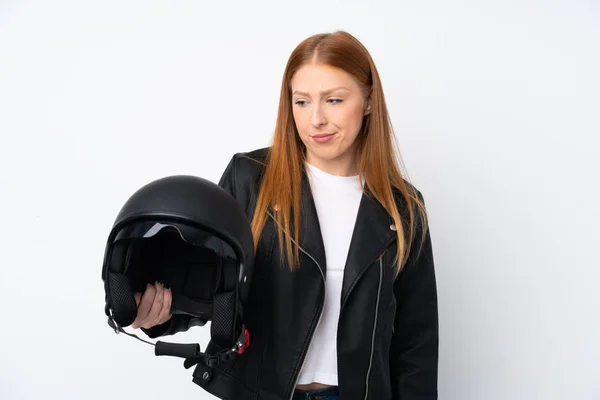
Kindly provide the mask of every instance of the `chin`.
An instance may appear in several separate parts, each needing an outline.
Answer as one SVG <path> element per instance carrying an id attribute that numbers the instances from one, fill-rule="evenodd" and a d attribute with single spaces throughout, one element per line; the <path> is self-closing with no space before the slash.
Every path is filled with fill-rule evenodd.
<path id="1" fill-rule="evenodd" d="M 328 150 L 324 149 L 318 149 L 316 150 L 310 150 L 310 153 L 311 151 L 313 157 L 326 161 L 337 159 L 339 157 L 345 152 L 338 149 L 332 149 Z"/>

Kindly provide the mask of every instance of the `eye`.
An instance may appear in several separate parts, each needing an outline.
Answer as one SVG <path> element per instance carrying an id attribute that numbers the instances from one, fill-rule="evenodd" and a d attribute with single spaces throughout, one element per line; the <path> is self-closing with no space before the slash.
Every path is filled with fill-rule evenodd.
<path id="1" fill-rule="evenodd" d="M 342 103 L 344 101 L 341 99 L 334 98 L 332 99 L 328 99 L 328 101 L 334 104 Z"/>
<path id="2" fill-rule="evenodd" d="M 296 99 L 295 104 L 301 106 L 305 105 L 306 102 L 303 100 L 297 100 Z"/>

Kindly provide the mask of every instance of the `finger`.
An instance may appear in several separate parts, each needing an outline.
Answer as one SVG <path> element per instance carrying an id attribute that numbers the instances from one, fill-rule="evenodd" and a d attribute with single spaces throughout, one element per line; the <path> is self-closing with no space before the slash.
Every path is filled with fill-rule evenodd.
<path id="1" fill-rule="evenodd" d="M 164 298 L 163 293 L 164 292 L 163 285 L 157 282 L 155 286 L 156 288 L 156 294 L 153 303 L 149 312 L 142 322 L 142 326 L 148 329 L 156 325 L 157 323 L 157 319 L 162 308 L 163 298 Z"/>
<path id="2" fill-rule="evenodd" d="M 140 304 L 139 304 L 136 318 L 132 326 L 133 328 L 137 328 L 141 326 L 142 322 L 146 319 L 153 303 L 156 293 L 156 288 L 152 285 L 148 284 L 144 293 L 141 298 Z"/>
<path id="3" fill-rule="evenodd" d="M 141 299 L 142 296 L 141 293 L 137 292 L 134 293 L 134 298 L 136 302 L 136 305 L 138 308 L 139 311 L 139 306 Z M 132 328 L 136 329 L 139 325 L 139 321 L 136 320 L 139 318 L 137 318 L 139 314 L 136 314 L 136 319 L 132 324 Z"/>
<path id="4" fill-rule="evenodd" d="M 152 318 L 152 320 L 148 322 L 153 326 L 160 324 L 160 314 L 163 308 L 164 302 L 164 291 L 165 291 L 163 283 L 157 283 L 157 297 L 154 302 L 153 307 L 148 319 Z"/>
<path id="5" fill-rule="evenodd" d="M 158 319 L 158 324 L 161 324 L 165 322 L 171 318 L 170 312 L 172 301 L 172 294 L 170 289 L 165 287 L 163 297 L 164 295 L 163 306 L 161 312 Z"/>

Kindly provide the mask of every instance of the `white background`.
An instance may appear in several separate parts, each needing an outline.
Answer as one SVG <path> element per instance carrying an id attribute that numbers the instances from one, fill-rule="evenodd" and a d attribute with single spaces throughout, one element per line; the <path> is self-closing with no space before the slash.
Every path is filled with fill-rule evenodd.
<path id="1" fill-rule="evenodd" d="M 0 276 L 0 397 L 5 399 L 115 399 L 214 398 L 191 382 L 191 370 L 184 370 L 181 359 L 154 356 L 152 347 L 124 335 L 117 335 L 106 325 L 101 267 L 105 241 L 121 204 L 142 185 L 158 177 L 179 173 L 194 174 L 217 181 L 233 153 L 268 146 L 274 124 L 282 73 L 290 52 L 304 38 L 322 31 L 348 30 L 368 47 L 378 67 L 409 179 L 423 192 L 429 211 L 438 278 L 441 334 L 439 380 L 440 400 L 592 400 L 600 397 L 600 263 L 597 251 L 600 195 L 600 7 L 597 1 L 361 1 L 241 2 L 171 1 L 5 1 L 0 2 L 0 179 L 2 220 Z M 174 341 L 208 343 L 208 325 L 177 336 Z"/>

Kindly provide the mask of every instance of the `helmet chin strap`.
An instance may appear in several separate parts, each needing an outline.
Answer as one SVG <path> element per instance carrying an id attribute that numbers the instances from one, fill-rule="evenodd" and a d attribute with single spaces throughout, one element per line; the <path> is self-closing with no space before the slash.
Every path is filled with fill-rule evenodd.
<path id="1" fill-rule="evenodd" d="M 161 341 L 154 343 L 142 339 L 136 335 L 125 331 L 114 319 L 112 315 L 112 310 L 109 309 L 108 325 L 114 330 L 116 334 L 123 333 L 140 341 L 155 347 L 155 356 L 171 356 L 185 358 L 184 367 L 187 369 L 201 362 L 205 364 L 209 367 L 213 367 L 224 361 L 230 361 L 238 355 L 243 354 L 250 344 L 250 335 L 244 324 L 242 327 L 242 332 L 232 348 L 226 348 L 213 354 L 208 354 L 201 352 L 200 344 L 189 344 L 173 343 Z"/>

